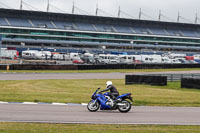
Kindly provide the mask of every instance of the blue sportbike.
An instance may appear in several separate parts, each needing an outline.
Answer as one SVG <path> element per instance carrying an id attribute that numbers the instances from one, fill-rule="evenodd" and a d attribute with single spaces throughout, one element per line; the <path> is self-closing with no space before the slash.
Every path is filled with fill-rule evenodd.
<path id="1" fill-rule="evenodd" d="M 91 98 L 92 100 L 88 103 L 87 107 L 89 111 L 94 112 L 98 110 L 100 107 L 100 110 L 117 110 L 117 108 L 120 112 L 125 113 L 130 111 L 131 109 L 131 105 L 133 101 L 131 95 L 131 93 L 123 94 L 115 98 L 115 100 L 114 100 L 110 98 L 110 94 L 111 93 L 107 92 L 103 94 L 98 90 L 101 88 L 98 88 L 93 94 Z"/>

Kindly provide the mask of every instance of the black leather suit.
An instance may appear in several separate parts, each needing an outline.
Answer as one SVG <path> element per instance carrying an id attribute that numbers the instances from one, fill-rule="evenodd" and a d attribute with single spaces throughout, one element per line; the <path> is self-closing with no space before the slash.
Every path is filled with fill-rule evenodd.
<path id="1" fill-rule="evenodd" d="M 118 96 L 119 96 L 119 92 L 117 90 L 115 86 L 111 85 L 109 85 L 106 89 L 101 91 L 101 92 L 110 91 L 110 96 L 113 100 L 114 99 Z"/>

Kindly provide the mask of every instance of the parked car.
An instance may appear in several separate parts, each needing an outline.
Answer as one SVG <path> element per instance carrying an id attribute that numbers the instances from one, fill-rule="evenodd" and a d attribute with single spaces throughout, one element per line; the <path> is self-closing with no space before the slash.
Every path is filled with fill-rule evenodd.
<path id="1" fill-rule="evenodd" d="M 193 61 L 197 62 L 199 64 L 200 64 L 200 60 L 197 59 Z"/>
<path id="2" fill-rule="evenodd" d="M 187 60 L 183 59 L 177 59 L 183 64 L 189 64 L 189 62 Z"/>
<path id="3" fill-rule="evenodd" d="M 181 64 L 181 62 L 177 59 L 173 59 L 170 61 L 174 64 Z"/>
<path id="4" fill-rule="evenodd" d="M 193 60 L 189 60 L 187 61 L 191 64 L 197 64 L 199 63 Z"/>
<path id="5" fill-rule="evenodd" d="M 77 59 L 73 60 L 73 63 L 76 64 L 83 64 L 84 62 L 84 61 L 80 59 Z"/>

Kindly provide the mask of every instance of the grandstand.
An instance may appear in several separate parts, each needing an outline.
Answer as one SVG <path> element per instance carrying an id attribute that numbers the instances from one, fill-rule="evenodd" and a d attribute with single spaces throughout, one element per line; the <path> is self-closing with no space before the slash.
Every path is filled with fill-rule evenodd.
<path id="1" fill-rule="evenodd" d="M 33 48 L 46 49 L 44 48 L 57 49 L 62 49 L 66 50 L 79 48 L 96 49 L 102 50 L 102 47 L 106 47 L 108 49 L 119 50 L 124 49 L 122 50 L 129 49 L 134 50 L 151 49 L 157 51 L 175 51 L 198 52 L 200 51 L 200 25 L 198 24 L 179 23 L 171 22 L 165 22 L 145 20 L 141 20 L 122 18 L 109 17 L 69 14 L 46 12 L 33 11 L 9 9 L 0 9 L 0 33 L 2 36 L 2 47 L 15 47 L 20 50 Z"/>

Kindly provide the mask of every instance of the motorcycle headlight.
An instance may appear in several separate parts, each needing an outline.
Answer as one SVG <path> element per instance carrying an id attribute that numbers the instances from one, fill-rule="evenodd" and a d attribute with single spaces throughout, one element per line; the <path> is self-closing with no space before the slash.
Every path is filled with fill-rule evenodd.
<path id="1" fill-rule="evenodd" d="M 95 99 L 96 97 L 96 95 L 92 95 L 91 99 Z"/>

